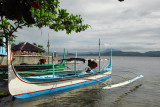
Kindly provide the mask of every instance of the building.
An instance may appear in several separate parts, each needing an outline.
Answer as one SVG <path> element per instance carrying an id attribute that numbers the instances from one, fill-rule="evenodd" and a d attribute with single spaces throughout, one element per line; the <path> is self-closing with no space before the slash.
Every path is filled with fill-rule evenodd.
<path id="1" fill-rule="evenodd" d="M 45 50 L 39 47 L 28 42 L 22 42 L 24 43 L 20 43 L 17 45 L 12 46 L 12 51 L 14 55 L 40 55 L 45 52 Z"/>

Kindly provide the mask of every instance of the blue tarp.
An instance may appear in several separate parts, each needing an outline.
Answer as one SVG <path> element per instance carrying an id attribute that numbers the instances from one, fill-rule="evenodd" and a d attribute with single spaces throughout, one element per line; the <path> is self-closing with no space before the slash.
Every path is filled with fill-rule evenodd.
<path id="1" fill-rule="evenodd" d="M 0 55 L 7 55 L 6 48 L 2 46 L 0 46 Z M 3 42 L 5 42 L 5 38 L 1 37 L 3 38 L 1 38 L 0 39 L 2 39 Z"/>

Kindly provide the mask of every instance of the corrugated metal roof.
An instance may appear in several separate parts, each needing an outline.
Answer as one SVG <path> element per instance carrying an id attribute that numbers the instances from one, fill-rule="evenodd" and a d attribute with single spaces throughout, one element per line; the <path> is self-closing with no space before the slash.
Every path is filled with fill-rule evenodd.
<path id="1" fill-rule="evenodd" d="M 17 51 L 25 51 L 38 52 L 45 52 L 45 50 L 41 48 L 40 48 L 37 46 L 27 42 L 23 42 L 25 43 L 21 43 L 12 47 L 12 50 Z"/>

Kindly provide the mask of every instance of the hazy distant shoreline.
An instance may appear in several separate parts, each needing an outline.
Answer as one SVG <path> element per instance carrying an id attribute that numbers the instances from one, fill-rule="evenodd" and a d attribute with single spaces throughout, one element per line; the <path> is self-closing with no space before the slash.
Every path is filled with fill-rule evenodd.
<path id="1" fill-rule="evenodd" d="M 117 51 L 113 51 L 112 54 L 112 56 L 139 56 L 144 57 L 142 56 L 147 57 L 160 57 L 160 51 L 151 51 L 143 53 L 137 52 L 127 52 Z M 99 54 L 96 52 L 89 52 L 85 53 L 78 53 L 79 56 L 96 56 Z M 110 55 L 110 52 L 101 52 L 101 56 L 103 56 Z M 75 53 L 70 53 L 67 55 L 71 55 L 72 56 L 73 55 L 74 57 Z M 58 54 L 61 55 L 62 55 L 62 53 Z"/>

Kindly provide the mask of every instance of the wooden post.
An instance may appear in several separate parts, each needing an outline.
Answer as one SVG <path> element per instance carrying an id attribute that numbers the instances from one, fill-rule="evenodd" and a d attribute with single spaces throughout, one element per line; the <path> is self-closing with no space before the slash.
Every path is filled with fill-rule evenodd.
<path id="1" fill-rule="evenodd" d="M 53 73 L 53 79 L 55 75 L 54 70 L 54 51 L 52 54 L 52 67 L 53 71 L 52 69 Z"/>
<path id="2" fill-rule="evenodd" d="M 76 76 L 76 60 L 74 60 L 74 70 Z"/>
<path id="3" fill-rule="evenodd" d="M 49 39 L 49 32 L 48 34 L 48 41 L 47 45 L 48 49 L 48 65 L 49 63 L 49 46 L 50 48 Z"/>

